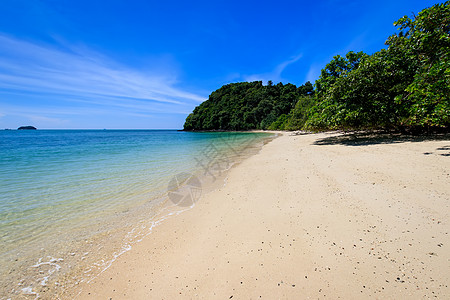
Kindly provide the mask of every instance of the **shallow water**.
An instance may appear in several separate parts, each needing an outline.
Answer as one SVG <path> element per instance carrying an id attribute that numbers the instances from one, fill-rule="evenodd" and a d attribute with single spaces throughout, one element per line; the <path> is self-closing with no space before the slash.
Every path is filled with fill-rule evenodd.
<path id="1" fill-rule="evenodd" d="M 240 159 L 258 150 L 263 142 L 274 136 L 266 133 L 197 133 L 168 130 L 39 130 L 35 131 L 1 131 L 0 136 L 0 297 L 5 299 L 11 296 L 51 298 L 74 286 L 80 281 L 88 280 L 109 266 L 117 256 L 131 248 L 133 243 L 139 241 L 164 219 L 189 208 L 191 204 L 175 206 L 167 190 L 173 188 L 173 179 L 182 181 L 177 174 L 192 174 L 199 180 L 200 190 L 215 183 L 220 185 L 224 172 Z"/>

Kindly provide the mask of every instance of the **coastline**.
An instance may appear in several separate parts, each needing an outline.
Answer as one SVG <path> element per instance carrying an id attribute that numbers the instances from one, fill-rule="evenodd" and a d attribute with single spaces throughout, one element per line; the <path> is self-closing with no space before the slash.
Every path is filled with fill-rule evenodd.
<path id="1" fill-rule="evenodd" d="M 310 297 L 357 298 L 394 298 L 445 297 L 450 294 L 450 264 L 447 249 L 450 245 L 449 202 L 450 140 L 380 139 L 365 137 L 355 141 L 340 133 L 323 133 L 293 136 L 283 133 L 280 137 L 265 145 L 259 153 L 248 158 L 229 171 L 226 185 L 202 197 L 193 208 L 176 217 L 165 220 L 138 244 L 118 258 L 112 266 L 90 282 L 81 284 L 81 293 L 66 291 L 62 298 L 94 299 L 195 298 L 207 299 L 216 298 L 306 298 Z"/>
<path id="2" fill-rule="evenodd" d="M 67 143 L 67 140 L 87 137 L 85 131 L 55 132 L 40 130 L 38 135 L 47 135 L 57 141 L 62 140 L 62 146 L 58 149 L 56 141 L 46 152 L 46 144 L 34 135 L 30 135 L 28 143 L 47 154 L 46 160 L 37 152 L 40 159 L 34 164 L 29 155 L 22 155 L 17 160 L 26 161 L 27 177 L 17 173 L 15 168 L 3 160 L 2 177 L 21 178 L 26 184 L 23 189 L 17 180 L 3 186 L 3 205 L 8 205 L 8 191 L 21 191 L 22 198 L 9 197 L 15 201 L 17 210 L 27 207 L 19 201 L 28 195 L 26 187 L 41 186 L 54 192 L 55 196 L 42 199 L 33 193 L 32 199 L 46 209 L 50 217 L 40 219 L 43 208 L 35 213 L 30 208 L 27 212 L 34 222 L 25 223 L 33 232 L 29 236 L 27 230 L 13 231 L 19 227 L 2 227 L 3 248 L 1 266 L 0 299 L 29 298 L 54 299 L 68 291 L 77 290 L 80 283 L 87 282 L 108 268 L 119 257 L 130 249 L 166 219 L 190 209 L 190 205 L 179 205 L 170 196 L 170 183 L 181 174 L 191 174 L 199 180 L 203 193 L 223 186 L 228 169 L 261 149 L 266 140 L 273 138 L 271 134 L 212 134 L 201 135 L 184 133 L 180 134 L 173 131 L 133 131 L 127 132 L 107 131 L 89 131 L 87 136 L 91 138 L 91 143 L 80 143 L 79 147 L 71 148 L 65 146 L 78 143 Z M 59 176 L 54 160 L 68 162 L 62 166 L 69 170 L 82 170 L 74 175 L 72 171 Z M 45 170 L 47 177 L 33 176 L 35 170 Z M 200 159 L 206 151 L 214 155 L 207 161 Z M 110 138 L 108 143 L 97 145 L 95 141 L 104 139 L 105 135 Z M 87 171 L 78 165 L 85 165 L 86 161 L 94 162 Z M 68 185 L 73 188 L 68 196 L 61 197 Z M 11 213 L 3 223 L 8 220 L 13 224 L 15 215 Z M 59 206 L 46 205 L 54 200 L 58 202 Z M 19 238 L 26 235 L 30 237 L 31 241 Z M 211 168 L 206 174 L 203 165 Z M 10 140 L 14 141 L 14 135 L 9 135 Z M 61 153 L 55 156 L 55 148 Z M 40 178 L 34 181 L 25 178 Z M 54 222 L 53 216 L 60 218 Z M 7 152 L 3 157 L 9 157 Z M 50 230 L 56 228 L 56 233 Z"/>

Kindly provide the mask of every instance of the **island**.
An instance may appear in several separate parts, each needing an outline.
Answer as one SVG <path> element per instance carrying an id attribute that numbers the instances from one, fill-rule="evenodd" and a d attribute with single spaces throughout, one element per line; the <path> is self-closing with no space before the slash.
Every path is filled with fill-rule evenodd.
<path id="1" fill-rule="evenodd" d="M 450 58 L 448 54 L 450 50 L 448 22 L 449 14 L 449 2 L 425 9 L 411 19 L 406 16 L 393 23 L 399 30 L 388 38 L 385 43 L 386 47 L 372 54 L 350 51 L 343 56 L 337 55 L 322 69 L 319 77 L 314 84 L 307 82 L 299 87 L 292 84 L 274 83 L 269 81 L 263 86 L 262 81 L 230 83 L 211 93 L 208 99 L 199 105 L 187 116 L 184 126 L 184 131 L 247 130 L 298 130 L 314 132 L 336 130 L 350 131 L 355 130 L 387 130 L 409 133 L 447 132 L 450 127 Z"/>
<path id="2" fill-rule="evenodd" d="M 22 126 L 17 129 L 19 130 L 37 130 L 37 128 L 33 126 Z"/>

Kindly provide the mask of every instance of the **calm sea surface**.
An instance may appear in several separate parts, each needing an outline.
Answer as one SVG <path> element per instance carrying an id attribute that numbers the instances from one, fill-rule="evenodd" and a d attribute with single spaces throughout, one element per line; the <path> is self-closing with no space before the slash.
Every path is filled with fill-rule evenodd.
<path id="1" fill-rule="evenodd" d="M 0 131 L 0 299 L 23 295 L 37 296 L 48 298 L 64 294 L 64 290 L 72 288 L 80 281 L 88 280 L 109 266 L 117 256 L 131 248 L 132 244 L 151 232 L 152 228 L 164 219 L 180 212 L 187 207 L 175 209 L 167 196 L 168 183 L 179 173 L 195 174 L 203 185 L 207 182 L 220 181 L 220 175 L 235 162 L 257 151 L 265 141 L 274 136 L 266 133 L 197 133 L 168 130 L 53 130 L 19 131 Z"/>

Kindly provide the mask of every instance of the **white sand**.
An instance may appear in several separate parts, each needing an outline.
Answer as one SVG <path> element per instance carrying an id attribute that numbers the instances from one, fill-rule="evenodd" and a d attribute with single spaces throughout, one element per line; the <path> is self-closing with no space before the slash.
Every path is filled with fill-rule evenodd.
<path id="1" fill-rule="evenodd" d="M 364 298 L 387 299 L 450 298 L 450 221 L 449 217 L 450 189 L 450 140 L 388 143 L 375 143 L 368 145 L 348 145 L 339 140 L 339 134 L 322 134 L 290 136 L 286 133 L 263 147 L 261 152 L 231 170 L 226 186 L 203 197 L 194 208 L 178 216 L 170 218 L 154 229 L 153 233 L 122 256 L 107 270 L 89 284 L 84 284 L 79 299 L 244 299 Z M 338 136 L 338 141 L 319 146 L 313 143 Z"/>

